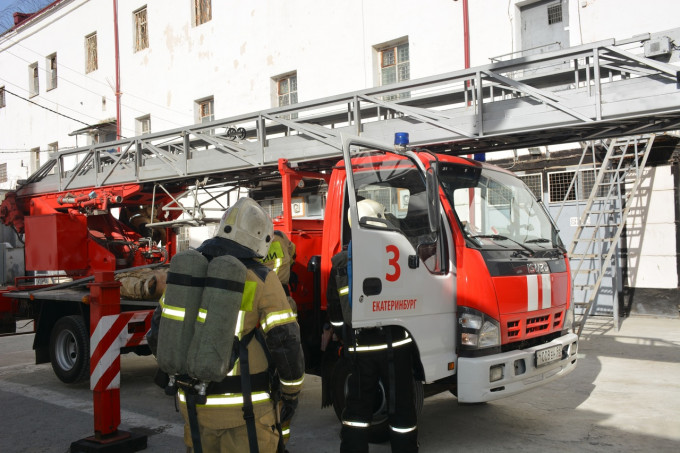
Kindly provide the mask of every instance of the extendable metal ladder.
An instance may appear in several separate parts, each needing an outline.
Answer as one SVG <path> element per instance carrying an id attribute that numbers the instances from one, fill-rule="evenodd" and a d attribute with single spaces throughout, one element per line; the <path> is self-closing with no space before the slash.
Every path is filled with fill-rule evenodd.
<path id="1" fill-rule="evenodd" d="M 575 290 L 581 290 L 585 296 L 584 300 L 574 302 L 575 309 L 579 312 L 575 324 L 580 337 L 589 315 L 594 314 L 596 302 L 604 277 L 608 274 L 614 281 L 619 241 L 635 196 L 643 178 L 643 174 L 655 135 L 649 135 L 623 137 L 604 141 L 603 146 L 606 151 L 588 199 L 580 218 L 578 226 L 568 251 Z M 613 316 L 615 327 L 619 329 L 619 307 L 616 297 L 613 302 Z M 584 155 L 592 147 L 585 146 Z"/>

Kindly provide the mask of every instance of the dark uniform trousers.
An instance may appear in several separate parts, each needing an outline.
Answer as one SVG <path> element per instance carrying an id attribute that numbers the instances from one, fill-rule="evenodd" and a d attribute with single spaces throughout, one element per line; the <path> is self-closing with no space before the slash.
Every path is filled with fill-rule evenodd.
<path id="1" fill-rule="evenodd" d="M 391 354 L 386 346 L 389 340 L 383 331 L 378 329 L 365 329 L 357 335 L 356 347 L 349 346 L 348 351 L 354 367 L 348 381 L 348 391 L 345 409 L 342 416 L 341 453 L 368 453 L 368 431 L 372 417 L 379 378 L 383 383 L 388 404 L 390 438 L 392 453 L 413 453 L 418 451 L 417 432 L 417 419 L 413 388 L 413 375 L 412 342 L 402 329 L 393 327 Z M 392 382 L 395 387 L 394 407 L 389 407 Z M 392 355 L 393 368 L 390 372 L 390 354 Z"/>

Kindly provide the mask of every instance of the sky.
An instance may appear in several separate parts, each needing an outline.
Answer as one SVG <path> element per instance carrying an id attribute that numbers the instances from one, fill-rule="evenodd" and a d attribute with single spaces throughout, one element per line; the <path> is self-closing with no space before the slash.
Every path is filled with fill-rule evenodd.
<path id="1" fill-rule="evenodd" d="M 38 11 L 55 0 L 0 0 L 0 34 L 13 26 L 13 13 L 17 11 L 28 13 Z"/>

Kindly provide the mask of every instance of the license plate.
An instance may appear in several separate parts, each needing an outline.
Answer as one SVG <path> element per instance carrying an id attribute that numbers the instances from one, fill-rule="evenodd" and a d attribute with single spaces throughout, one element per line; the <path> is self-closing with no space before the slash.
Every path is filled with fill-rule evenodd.
<path id="1" fill-rule="evenodd" d="M 551 363 L 560 360 L 562 356 L 562 345 L 558 345 L 536 351 L 535 354 L 536 367 L 540 367 Z"/>

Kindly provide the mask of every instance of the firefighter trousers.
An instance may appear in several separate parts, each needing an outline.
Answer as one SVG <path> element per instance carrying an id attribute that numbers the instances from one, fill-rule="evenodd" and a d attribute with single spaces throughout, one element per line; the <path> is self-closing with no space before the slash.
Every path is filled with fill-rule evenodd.
<path id="1" fill-rule="evenodd" d="M 350 355 L 353 363 L 352 373 L 348 380 L 348 391 L 345 409 L 342 414 L 341 445 L 340 453 L 368 453 L 368 432 L 372 418 L 379 379 L 383 383 L 386 398 L 389 406 L 390 381 L 394 381 L 396 398 L 394 408 L 388 407 L 388 417 L 391 448 L 393 453 L 414 453 L 418 451 L 417 432 L 417 417 L 414 399 L 412 353 L 410 345 L 393 348 L 393 360 L 394 372 L 390 380 L 389 353 L 385 351 L 357 352 Z"/>
<path id="2" fill-rule="evenodd" d="M 235 407 L 223 408 L 210 408 L 203 406 L 198 406 L 198 419 L 203 453 L 221 453 L 250 452 L 247 430 L 241 405 Z M 260 453 L 275 453 L 278 447 L 279 439 L 279 434 L 276 428 L 276 414 L 271 400 L 267 400 L 259 404 L 254 404 L 255 425 L 258 444 Z M 192 443 L 186 404 L 181 403 L 179 408 L 185 421 L 184 440 L 187 447 L 187 452 L 193 452 Z"/>

